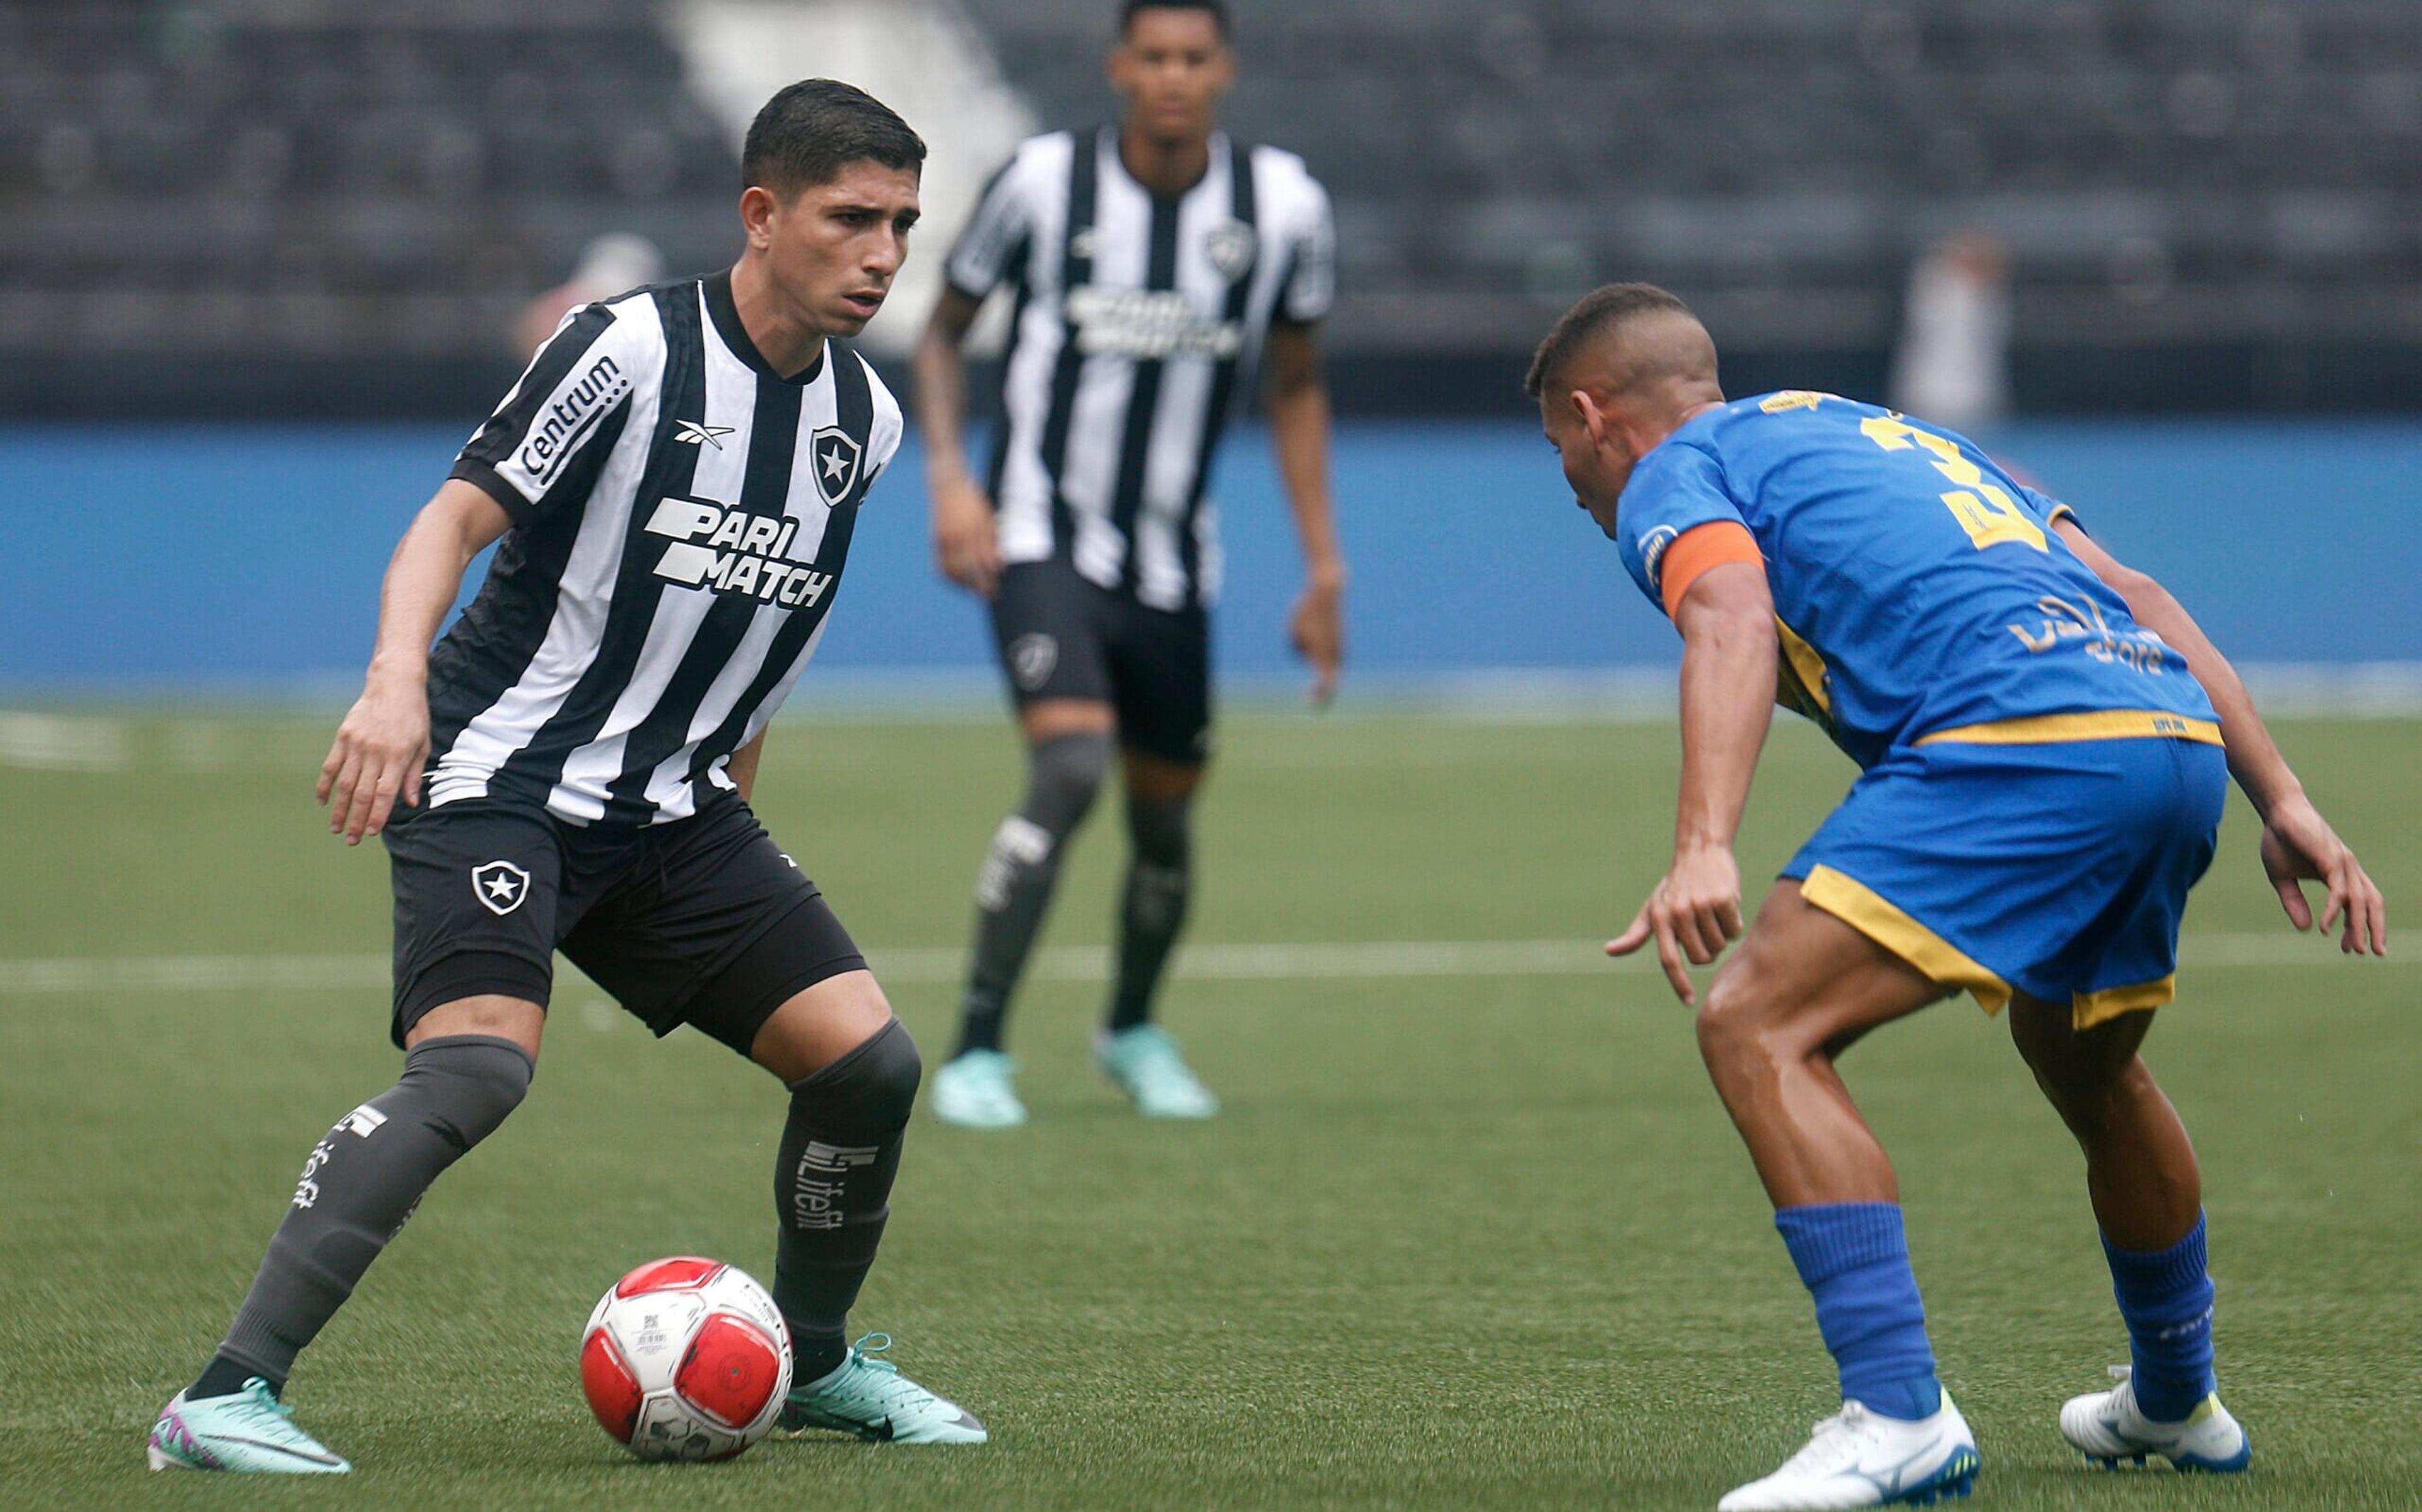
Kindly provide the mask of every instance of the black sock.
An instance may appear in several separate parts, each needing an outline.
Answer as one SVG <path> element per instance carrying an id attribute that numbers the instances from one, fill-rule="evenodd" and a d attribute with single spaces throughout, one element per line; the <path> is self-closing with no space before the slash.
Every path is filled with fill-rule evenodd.
<path id="1" fill-rule="evenodd" d="M 868 1040 L 822 1069 L 795 1083 L 780 1146 L 774 1191 L 779 1224 L 772 1294 L 793 1334 L 794 1385 L 807 1385 L 840 1365 L 846 1354 L 847 1317 L 876 1253 L 889 1216 L 888 1198 L 899 1163 L 905 1127 L 921 1073 L 918 1052 L 905 1028 L 895 1020 Z"/>
<path id="2" fill-rule="evenodd" d="M 1126 810 L 1134 852 L 1122 896 L 1118 967 L 1107 1020 L 1108 1030 L 1116 1033 L 1150 1021 L 1156 989 L 1186 916 L 1190 894 L 1189 803 L 1157 803 L 1140 801 L 1130 795 Z"/>
<path id="3" fill-rule="evenodd" d="M 241 1391 L 249 1378 L 260 1377 L 268 1383 L 273 1395 L 281 1395 L 285 1383 L 284 1378 L 271 1379 L 259 1369 L 220 1354 L 214 1356 L 201 1375 L 184 1394 L 189 1401 L 233 1395 Z"/>
<path id="4" fill-rule="evenodd" d="M 1090 809 L 1108 769 L 1112 742 L 1108 733 L 1058 736 L 1032 748 L 1029 791 L 1019 813 L 1003 821 L 983 864 L 976 889 L 978 914 L 956 1056 L 973 1050 L 999 1051 L 1007 1005 L 1040 930 L 1056 881 L 1062 845 Z"/>
<path id="5" fill-rule="evenodd" d="M 281 1392 L 297 1354 L 325 1326 L 439 1175 L 500 1123 L 526 1094 L 535 1066 L 527 1052 L 509 1040 L 479 1035 L 428 1038 L 410 1052 L 397 1085 L 350 1113 L 316 1146 L 233 1325 L 210 1365 L 188 1392 L 189 1398 L 226 1395 L 257 1375 Z"/>

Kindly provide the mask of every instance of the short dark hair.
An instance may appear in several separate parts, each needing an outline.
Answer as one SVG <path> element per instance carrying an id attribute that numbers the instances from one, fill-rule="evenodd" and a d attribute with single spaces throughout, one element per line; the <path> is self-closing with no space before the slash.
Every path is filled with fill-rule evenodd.
<path id="1" fill-rule="evenodd" d="M 1524 382 L 1524 393 L 1534 399 L 1539 398 L 1583 348 L 1601 332 L 1650 312 L 1666 311 L 1691 314 L 1684 301 L 1664 289 L 1645 283 L 1618 283 L 1601 287 L 1583 296 L 1561 317 L 1536 350 Z"/>
<path id="2" fill-rule="evenodd" d="M 850 164 L 869 160 L 889 168 L 920 170 L 927 152 L 925 144 L 898 114 L 856 86 L 831 79 L 811 79 L 791 85 L 774 95 L 758 113 L 746 134 L 741 164 L 744 186 L 762 186 L 784 198 L 834 179 Z"/>
<path id="3" fill-rule="evenodd" d="M 1135 17 L 1142 10 L 1167 8 L 1203 11 L 1210 15 L 1222 40 L 1228 39 L 1231 32 L 1230 13 L 1224 0 L 1124 0 L 1120 14 L 1119 35 L 1123 38 L 1129 33 Z"/>

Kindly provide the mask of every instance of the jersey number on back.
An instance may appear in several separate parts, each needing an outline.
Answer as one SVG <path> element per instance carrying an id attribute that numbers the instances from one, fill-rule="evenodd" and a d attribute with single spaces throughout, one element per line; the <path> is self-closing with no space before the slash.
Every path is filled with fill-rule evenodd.
<path id="1" fill-rule="evenodd" d="M 1986 480 L 1981 469 L 1962 454 L 1951 439 L 1915 427 L 1898 416 L 1874 416 L 1862 421 L 1861 431 L 1888 452 L 1921 446 L 1933 455 L 1933 466 L 1958 487 L 1939 496 L 1978 550 L 2003 543 L 2022 543 L 2039 552 L 2049 551 L 2044 530 L 2026 516 L 2005 491 Z"/>

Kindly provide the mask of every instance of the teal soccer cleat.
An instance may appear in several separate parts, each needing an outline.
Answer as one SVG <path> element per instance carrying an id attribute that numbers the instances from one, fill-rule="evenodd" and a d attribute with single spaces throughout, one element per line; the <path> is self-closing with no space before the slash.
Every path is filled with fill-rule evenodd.
<path id="1" fill-rule="evenodd" d="M 1145 1023 L 1115 1034 L 1104 1033 L 1096 1039 L 1095 1055 L 1098 1068 L 1131 1099 L 1139 1112 L 1148 1117 L 1174 1119 L 1207 1119 L 1219 1113 L 1219 1101 L 1192 1073 L 1181 1057 L 1176 1041 L 1156 1025 Z"/>
<path id="2" fill-rule="evenodd" d="M 291 1408 L 279 1402 L 263 1380 L 255 1376 L 238 1393 L 189 1402 L 181 1392 L 165 1407 L 149 1436 L 146 1457 L 151 1470 L 183 1469 L 259 1473 L 346 1473 L 352 1466 L 291 1424 Z"/>
<path id="3" fill-rule="evenodd" d="M 987 1442 L 987 1430 L 972 1414 L 904 1376 L 891 1362 L 871 1357 L 889 1348 L 891 1341 L 887 1334 L 871 1333 L 858 1340 L 837 1369 L 820 1380 L 792 1390 L 779 1417 L 780 1427 L 793 1435 L 808 1429 L 826 1429 L 849 1433 L 866 1441 L 900 1443 L 974 1444 Z"/>
<path id="4" fill-rule="evenodd" d="M 927 1103 L 936 1119 L 952 1126 L 974 1129 L 1005 1129 L 1024 1125 L 1029 1114 L 1016 1095 L 1011 1079 L 1017 1064 L 1008 1056 L 993 1050 L 970 1050 L 945 1064 L 935 1073 Z"/>
<path id="5" fill-rule="evenodd" d="M 2251 1460 L 2250 1438 L 2215 1395 L 2208 1395 L 2182 1423 L 2159 1423 L 2148 1418 L 2134 1398 L 2130 1366 L 2112 1366 L 2111 1373 L 2117 1383 L 2113 1390 L 2070 1398 L 2061 1410 L 2059 1424 L 2063 1435 L 2093 1463 L 2115 1470 L 2124 1461 L 2143 1468 L 2150 1456 L 2161 1456 L 2178 1472 L 2227 1473 L 2245 1471 Z"/>

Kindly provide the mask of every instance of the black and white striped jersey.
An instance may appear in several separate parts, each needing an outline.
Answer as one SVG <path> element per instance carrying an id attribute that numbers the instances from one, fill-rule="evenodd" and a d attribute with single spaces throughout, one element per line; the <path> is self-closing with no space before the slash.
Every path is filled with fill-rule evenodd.
<path id="1" fill-rule="evenodd" d="M 1017 298 L 990 482 L 1004 562 L 1067 558 L 1085 578 L 1165 611 L 1215 600 L 1221 572 L 1214 507 L 1204 498 L 1209 464 L 1242 376 L 1250 373 L 1272 320 L 1310 322 L 1326 315 L 1333 294 L 1334 236 L 1328 195 L 1295 154 L 1214 136 L 1206 176 L 1177 199 L 1157 198 L 1125 171 L 1115 128 L 1030 138 L 993 179 L 946 265 L 950 284 L 978 300 L 1006 282 Z"/>
<path id="2" fill-rule="evenodd" d="M 902 439 L 900 407 L 857 354 L 830 341 L 809 370 L 785 381 L 764 362 L 741 325 L 727 273 L 642 288 L 573 312 L 462 453 L 451 475 L 479 485 L 512 516 L 480 591 L 432 653 L 429 683 L 432 745 L 425 800 L 432 806 L 487 796 L 534 803 L 571 821 L 662 822 L 694 814 L 704 784 L 729 789 L 728 757 L 764 727 L 811 657 L 833 605 L 862 497 Z"/>

